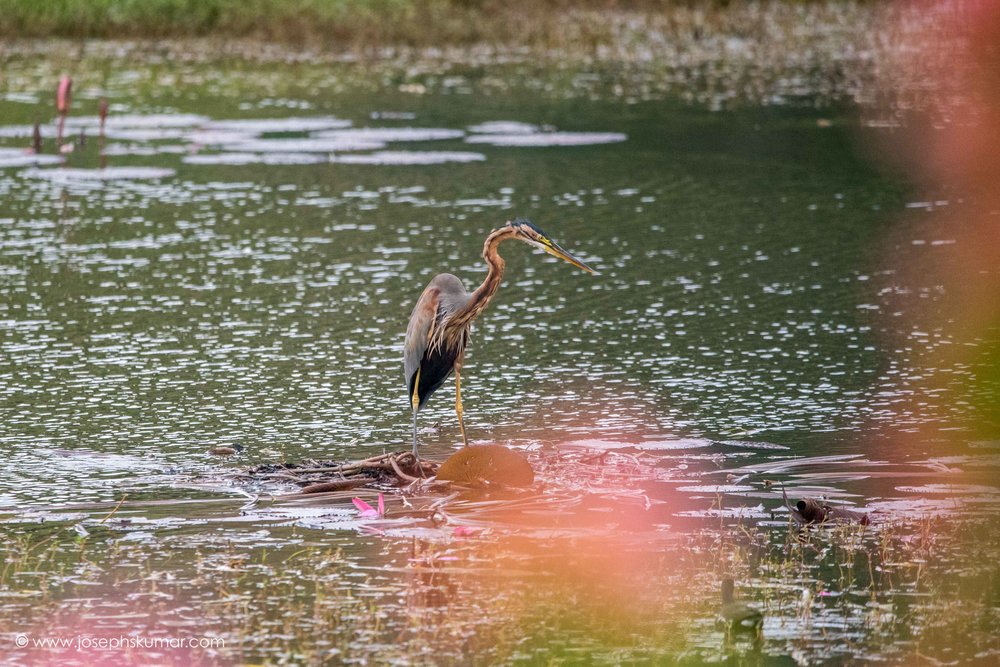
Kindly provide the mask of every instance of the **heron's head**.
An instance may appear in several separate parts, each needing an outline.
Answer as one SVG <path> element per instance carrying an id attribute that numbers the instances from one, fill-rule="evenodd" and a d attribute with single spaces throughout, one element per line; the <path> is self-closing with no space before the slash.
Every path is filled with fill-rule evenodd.
<path id="1" fill-rule="evenodd" d="M 561 247 L 543 231 L 525 218 L 518 218 L 505 224 L 512 229 L 516 238 L 525 242 L 592 274 L 596 274 L 596 271 Z"/>

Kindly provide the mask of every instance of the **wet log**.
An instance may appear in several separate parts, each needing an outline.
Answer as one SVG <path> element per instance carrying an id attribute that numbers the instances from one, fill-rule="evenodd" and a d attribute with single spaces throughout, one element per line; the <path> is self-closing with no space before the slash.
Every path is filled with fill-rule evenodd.
<path id="1" fill-rule="evenodd" d="M 405 487 L 406 491 L 446 490 L 451 484 L 466 487 L 499 489 L 528 487 L 534 482 L 534 473 L 526 458 L 521 454 L 499 445 L 482 445 L 463 448 L 439 466 L 425 459 L 418 459 L 409 452 L 386 453 L 360 460 L 343 462 L 307 460 L 299 463 L 262 464 L 251 468 L 232 472 L 233 477 L 241 481 L 268 482 L 298 485 L 300 489 L 294 496 L 345 491 L 368 486 L 385 489 L 389 487 Z"/>
<path id="2" fill-rule="evenodd" d="M 504 486 L 523 487 L 531 486 L 534 481 L 534 472 L 526 458 L 521 454 L 500 445 L 476 445 L 462 448 L 443 463 L 437 471 L 437 480 L 449 481 L 466 486 L 479 486 L 492 484 Z"/>
<path id="3" fill-rule="evenodd" d="M 429 461 L 416 459 L 409 451 L 383 454 L 359 460 L 342 462 L 309 460 L 293 463 L 264 464 L 238 471 L 233 471 L 233 475 L 242 481 L 271 482 L 296 485 L 303 488 L 295 495 L 341 491 L 369 485 L 388 487 L 410 484 L 415 481 L 433 478 L 437 470 L 437 465 Z"/>

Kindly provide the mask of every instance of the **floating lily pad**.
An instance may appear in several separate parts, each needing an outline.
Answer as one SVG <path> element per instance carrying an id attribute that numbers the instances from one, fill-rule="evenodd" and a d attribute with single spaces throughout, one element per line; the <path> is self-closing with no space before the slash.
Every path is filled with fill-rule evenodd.
<path id="1" fill-rule="evenodd" d="M 688 493 L 707 493 L 711 494 L 726 493 L 737 493 L 749 491 L 755 491 L 754 487 L 746 485 L 727 485 L 695 485 L 678 487 L 677 491 Z"/>
<path id="2" fill-rule="evenodd" d="M 400 165 L 423 165 L 442 164 L 452 162 L 463 163 L 483 161 L 487 158 L 481 153 L 467 152 L 409 151 L 381 151 L 376 153 L 356 155 L 338 155 L 331 161 L 347 164 Z"/>
<path id="3" fill-rule="evenodd" d="M 33 138 L 34 130 L 34 125 L 5 125 L 0 127 L 0 138 Z M 39 129 L 43 137 L 54 137 L 58 129 L 52 125 L 42 125 Z"/>
<path id="4" fill-rule="evenodd" d="M 464 131 L 444 128 L 426 128 L 404 127 L 396 128 L 380 127 L 359 128 L 318 132 L 314 136 L 320 138 L 362 140 L 388 142 L 411 141 L 423 141 L 442 140 L 460 138 L 465 135 Z"/>
<path id="5" fill-rule="evenodd" d="M 189 132 L 185 138 L 192 143 L 211 146 L 244 142 L 254 139 L 254 134 L 236 130 L 214 129 L 197 129 Z"/>
<path id="6" fill-rule="evenodd" d="M 761 503 L 753 507 L 737 507 L 720 509 L 688 510 L 677 512 L 677 516 L 683 517 L 706 518 L 732 518 L 755 519 L 764 519 L 769 517 L 769 512 L 767 512 Z"/>
<path id="7" fill-rule="evenodd" d="M 571 146 L 617 143 L 627 140 L 627 135 L 620 133 L 539 132 L 537 133 L 497 134 L 483 134 L 469 136 L 464 140 L 468 143 L 483 144 L 489 144 L 497 146 L 522 147 Z"/>
<path id="8" fill-rule="evenodd" d="M 297 153 L 310 152 L 316 152 L 331 153 L 345 151 L 377 150 L 385 147 L 384 142 L 357 139 L 288 138 L 290 139 L 258 139 L 227 144 L 223 147 L 228 151 Z"/>
<path id="9" fill-rule="evenodd" d="M 370 113 L 370 118 L 374 119 L 397 120 L 412 120 L 416 118 L 417 114 L 413 112 L 401 111 L 375 111 Z"/>
<path id="10" fill-rule="evenodd" d="M 185 137 L 184 130 L 179 128 L 108 128 L 105 134 L 108 138 L 127 141 L 134 141 L 139 142 L 169 140 L 176 140 Z"/>
<path id="11" fill-rule="evenodd" d="M 111 114 L 106 118 L 105 127 L 109 130 L 113 128 L 180 128 L 197 126 L 211 121 L 208 117 L 195 114 L 178 114 Z M 100 118 L 96 116 L 68 116 L 65 121 L 65 128 L 96 128 L 100 126 Z"/>
<path id="12" fill-rule="evenodd" d="M 171 177 L 176 173 L 174 169 L 155 167 L 138 167 L 111 167 L 100 169 L 67 168 L 61 169 L 32 169 L 22 172 L 27 177 L 44 179 L 61 182 L 124 180 L 150 180 Z"/>
<path id="13" fill-rule="evenodd" d="M 735 440 L 725 440 L 718 443 L 726 446 L 751 449 L 766 450 L 789 450 L 790 448 L 786 446 L 772 443 L 751 441 Z"/>
<path id="14" fill-rule="evenodd" d="M 63 159 L 59 156 L 53 155 L 29 153 L 21 149 L 12 149 L 0 148 L 0 168 L 12 168 L 30 166 L 60 164 Z"/>
<path id="15" fill-rule="evenodd" d="M 345 128 L 351 125 L 350 121 L 334 117 L 291 117 L 287 118 L 253 119 L 238 119 L 211 121 L 205 128 L 215 130 L 232 130 L 256 134 L 271 133 L 306 132 L 339 128 Z"/>
<path id="16" fill-rule="evenodd" d="M 906 493 L 930 494 L 966 495 L 979 494 L 996 494 L 1000 493 L 1000 489 L 996 487 L 992 486 L 968 484 L 927 484 L 919 486 L 898 486 L 895 490 Z"/>
<path id="17" fill-rule="evenodd" d="M 683 450 L 707 447 L 711 444 L 708 440 L 696 438 L 665 438 L 663 439 L 642 441 L 637 443 L 612 440 L 592 439 L 573 440 L 560 443 L 564 447 L 582 447 L 592 449 L 613 451 L 618 450 Z"/>
<path id="18" fill-rule="evenodd" d="M 453 201 L 453 206 L 460 207 L 471 207 L 475 208 L 482 207 L 510 207 L 512 202 L 508 199 L 490 198 L 471 198 L 467 199 L 461 199 Z"/>
<path id="19" fill-rule="evenodd" d="M 644 441 L 636 444 L 635 447 L 642 450 L 680 450 L 707 447 L 711 444 L 709 440 L 698 438 L 664 438 L 666 439 Z"/>
<path id="20" fill-rule="evenodd" d="M 278 165 L 297 165 L 320 164 L 330 162 L 329 158 L 326 154 L 318 153 L 262 153 L 226 152 L 189 155 L 184 157 L 181 161 L 187 164 L 206 165 L 222 165 L 237 166 L 257 164 Z"/>
<path id="21" fill-rule="evenodd" d="M 476 485 L 485 482 L 519 487 L 530 486 L 534 481 L 534 473 L 530 464 L 523 455 L 500 445 L 480 445 L 463 448 L 447 459 L 439 468 L 437 474 L 438 479 L 469 485 Z"/>
<path id="22" fill-rule="evenodd" d="M 190 153 L 190 146 L 179 144 L 157 144 L 127 143 L 116 143 L 107 145 L 104 151 L 104 155 L 108 156 L 115 155 L 134 155 L 138 156 L 169 155 L 182 155 Z"/>
<path id="23" fill-rule="evenodd" d="M 541 129 L 537 126 L 517 121 L 489 121 L 467 127 L 469 132 L 485 134 L 503 134 L 507 135 L 518 134 L 529 134 L 539 132 Z"/>
<path id="24" fill-rule="evenodd" d="M 977 495 L 969 496 L 959 496 L 948 498 L 917 498 L 901 500 L 882 500 L 868 503 L 868 510 L 898 516 L 918 516 L 922 518 L 955 516 L 959 513 L 973 510 L 977 511 L 997 506 L 998 500 L 996 496 L 991 494 L 986 496 Z"/>
<path id="25" fill-rule="evenodd" d="M 8 92 L 2 98 L 8 101 L 29 104 L 37 104 L 39 100 L 38 96 L 32 93 L 18 92 Z"/>

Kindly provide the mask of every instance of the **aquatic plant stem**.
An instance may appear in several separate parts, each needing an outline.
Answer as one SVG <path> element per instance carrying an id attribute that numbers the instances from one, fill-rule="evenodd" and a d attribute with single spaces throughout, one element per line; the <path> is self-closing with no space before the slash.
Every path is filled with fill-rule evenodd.
<path id="1" fill-rule="evenodd" d="M 120 508 L 127 498 L 129 494 L 125 493 L 122 497 L 118 503 L 110 513 L 102 519 L 99 523 L 103 524 L 109 520 L 113 516 L 117 513 Z"/>

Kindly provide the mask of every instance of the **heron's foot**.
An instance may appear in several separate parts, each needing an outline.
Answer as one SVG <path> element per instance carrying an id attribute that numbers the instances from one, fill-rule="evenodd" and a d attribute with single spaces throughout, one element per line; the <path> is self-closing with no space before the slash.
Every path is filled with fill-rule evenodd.
<path id="1" fill-rule="evenodd" d="M 413 465 L 415 470 L 418 477 L 422 479 L 426 478 L 426 475 L 424 473 L 422 462 L 418 454 L 415 451 L 413 454 Z"/>
<path id="2" fill-rule="evenodd" d="M 397 478 L 405 482 L 412 482 L 419 481 L 419 478 L 411 475 L 412 469 L 410 461 L 405 458 L 407 454 L 402 454 L 392 455 L 388 457 L 388 462 Z M 419 459 L 413 458 L 417 465 L 419 471 Z M 405 467 L 409 470 L 404 471 L 403 467 Z"/>
<path id="3" fill-rule="evenodd" d="M 403 465 L 418 479 L 422 480 L 427 478 L 425 472 L 423 463 L 418 453 L 414 452 L 410 454 L 413 460 L 406 459 L 406 454 L 402 454 L 397 457 L 404 462 Z"/>

